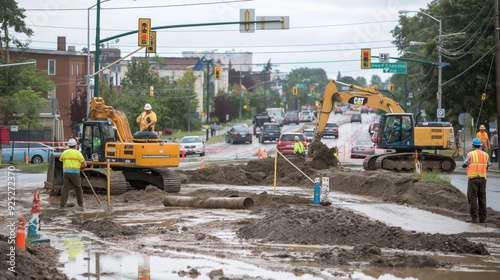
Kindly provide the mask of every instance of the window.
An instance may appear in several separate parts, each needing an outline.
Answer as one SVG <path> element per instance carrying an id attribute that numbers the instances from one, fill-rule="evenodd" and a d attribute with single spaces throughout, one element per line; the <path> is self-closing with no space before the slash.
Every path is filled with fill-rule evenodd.
<path id="1" fill-rule="evenodd" d="M 56 60 L 54 59 L 49 59 L 48 62 L 48 75 L 56 75 Z"/>
<path id="2" fill-rule="evenodd" d="M 79 74 L 79 64 L 77 64 L 76 67 L 76 75 L 78 78 Z"/>

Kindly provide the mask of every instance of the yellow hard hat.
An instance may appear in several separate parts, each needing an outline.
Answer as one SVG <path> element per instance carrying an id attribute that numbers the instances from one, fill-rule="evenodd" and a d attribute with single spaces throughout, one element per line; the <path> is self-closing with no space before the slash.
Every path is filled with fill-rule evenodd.
<path id="1" fill-rule="evenodd" d="M 486 129 L 484 125 L 482 125 L 478 128 L 481 129 Z"/>

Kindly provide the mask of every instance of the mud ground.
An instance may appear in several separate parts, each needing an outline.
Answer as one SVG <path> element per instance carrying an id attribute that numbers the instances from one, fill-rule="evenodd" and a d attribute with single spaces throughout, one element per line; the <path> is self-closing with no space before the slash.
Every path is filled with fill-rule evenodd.
<path id="1" fill-rule="evenodd" d="M 500 233 L 468 233 L 449 235 L 412 232 L 390 226 L 334 205 L 323 207 L 311 206 L 311 198 L 303 196 L 271 194 L 266 192 L 255 193 L 239 191 L 236 186 L 263 185 L 273 185 L 274 159 L 250 161 L 243 165 L 212 165 L 202 170 L 179 171 L 183 184 L 197 184 L 198 188 L 189 188 L 178 195 L 202 198 L 235 196 L 252 198 L 255 204 L 249 211 L 251 218 L 243 220 L 222 219 L 189 226 L 182 225 L 180 220 L 168 226 L 149 223 L 130 226 L 123 225 L 108 217 L 93 219 L 72 219 L 71 226 L 77 229 L 94 233 L 98 238 L 124 244 L 153 236 L 163 241 L 155 245 L 155 249 L 169 249 L 190 251 L 194 245 L 205 248 L 230 247 L 215 233 L 221 229 L 233 231 L 241 241 L 257 244 L 254 248 L 255 255 L 263 259 L 285 259 L 295 262 L 318 265 L 331 265 L 381 267 L 449 268 L 454 264 L 434 258 L 433 253 L 461 255 L 490 255 L 487 246 L 470 238 L 481 237 L 500 238 Z M 312 184 L 294 165 L 309 177 L 330 177 L 330 191 L 335 191 L 366 196 L 390 203 L 402 204 L 465 220 L 467 216 L 466 196 L 451 185 L 421 182 L 411 174 L 402 174 L 384 171 L 355 171 L 339 166 L 338 162 L 319 158 L 309 159 L 291 158 L 293 165 L 280 158 L 277 173 L 277 184 L 281 186 L 301 186 L 311 194 Z M 25 252 L 18 251 L 18 274 L 7 273 L 5 267 L 6 255 L 0 267 L 0 279 L 68 279 L 56 268 L 59 252 L 47 244 L 29 245 Z M 113 197 L 113 206 L 134 210 L 160 205 L 167 194 L 151 185 L 144 190 L 135 190 Z M 259 247 L 258 244 L 285 244 L 316 248 L 313 253 L 305 254 L 287 247 L 271 252 Z M 85 194 L 86 211 L 102 211 L 90 194 Z M 500 213 L 488 208 L 488 222 L 500 228 Z M 210 279 L 254 279 L 246 278 L 225 277 L 223 271 L 215 269 L 209 274 Z M 222 184 L 235 186 L 226 189 L 200 188 L 198 184 Z M 140 253 L 145 250 L 145 245 L 137 242 L 126 247 Z M 197 270 L 193 268 L 177 272 L 179 276 L 186 275 L 196 278 Z M 316 272 L 302 268 L 295 268 L 293 272 L 297 275 Z M 1 251 L 7 250 L 7 239 L 3 235 L 0 239 Z M 52 216 L 42 216 L 46 223 L 51 224 Z M 229 258 L 238 256 L 225 251 L 224 256 Z M 23 203 L 29 209 L 29 201 Z M 66 215 L 64 211 L 56 215 Z"/>

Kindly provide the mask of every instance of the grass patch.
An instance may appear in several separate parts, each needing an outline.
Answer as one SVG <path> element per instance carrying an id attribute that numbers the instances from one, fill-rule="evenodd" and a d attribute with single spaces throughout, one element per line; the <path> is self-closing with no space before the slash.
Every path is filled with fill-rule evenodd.
<path id="1" fill-rule="evenodd" d="M 7 162 L 2 162 L 1 168 L 6 168 L 10 166 L 15 166 L 16 170 L 18 170 L 22 172 L 33 173 L 46 173 L 48 169 L 48 163 L 36 164 L 28 164 L 19 162 L 15 162 L 11 164 Z"/>
<path id="2" fill-rule="evenodd" d="M 422 174 L 422 180 L 436 183 L 441 184 L 446 184 L 451 185 L 451 181 L 449 176 L 445 174 L 441 173 L 437 171 L 424 171 Z M 413 174 L 413 175 L 416 179 L 420 180 L 420 175 L 416 170 Z"/>

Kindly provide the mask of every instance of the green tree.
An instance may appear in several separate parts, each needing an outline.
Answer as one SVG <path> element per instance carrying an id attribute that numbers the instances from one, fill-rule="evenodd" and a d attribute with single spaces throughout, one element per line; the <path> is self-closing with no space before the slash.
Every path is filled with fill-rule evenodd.
<path id="1" fill-rule="evenodd" d="M 15 0 L 0 0 L 0 19 L 1 23 L 0 38 L 0 50 L 2 62 L 7 64 L 10 63 L 10 48 L 12 45 L 19 48 L 26 47 L 26 44 L 23 44 L 20 40 L 16 38 L 15 34 L 8 33 L 13 30 L 16 34 L 23 34 L 29 37 L 33 34 L 33 30 L 27 27 L 24 21 L 25 15 L 25 9 L 19 8 Z"/>
<path id="2" fill-rule="evenodd" d="M 436 118 L 437 100 L 438 68 L 434 65 L 437 60 L 437 54 L 441 52 L 443 62 L 450 63 L 451 67 L 442 67 L 442 108 L 446 108 L 446 121 L 458 122 L 458 115 L 463 112 L 468 112 L 477 117 L 481 106 L 481 93 L 486 92 L 489 100 L 482 105 L 483 115 L 481 119 L 495 114 L 496 108 L 494 70 L 491 66 L 494 53 L 494 47 L 493 0 L 479 1 L 468 1 L 464 0 L 448 1 L 433 1 L 422 11 L 442 21 L 442 37 L 438 37 L 439 27 L 438 22 L 422 13 L 415 13 L 400 17 L 399 24 L 393 31 L 394 42 L 404 57 L 422 61 L 420 62 L 408 62 L 408 90 L 412 91 L 416 97 L 422 100 L 422 105 L 432 118 Z M 424 42 L 419 46 L 409 43 L 413 41 Z M 441 40 L 441 46 L 437 45 Z"/>
<path id="3" fill-rule="evenodd" d="M 9 123 L 10 124 L 15 124 L 19 125 L 21 129 L 25 129 L 31 127 L 35 127 L 39 125 L 39 109 L 45 105 L 47 101 L 39 92 L 35 91 L 30 88 L 20 90 L 14 95 L 13 99 L 14 111 L 12 115 L 13 116 Z"/>

